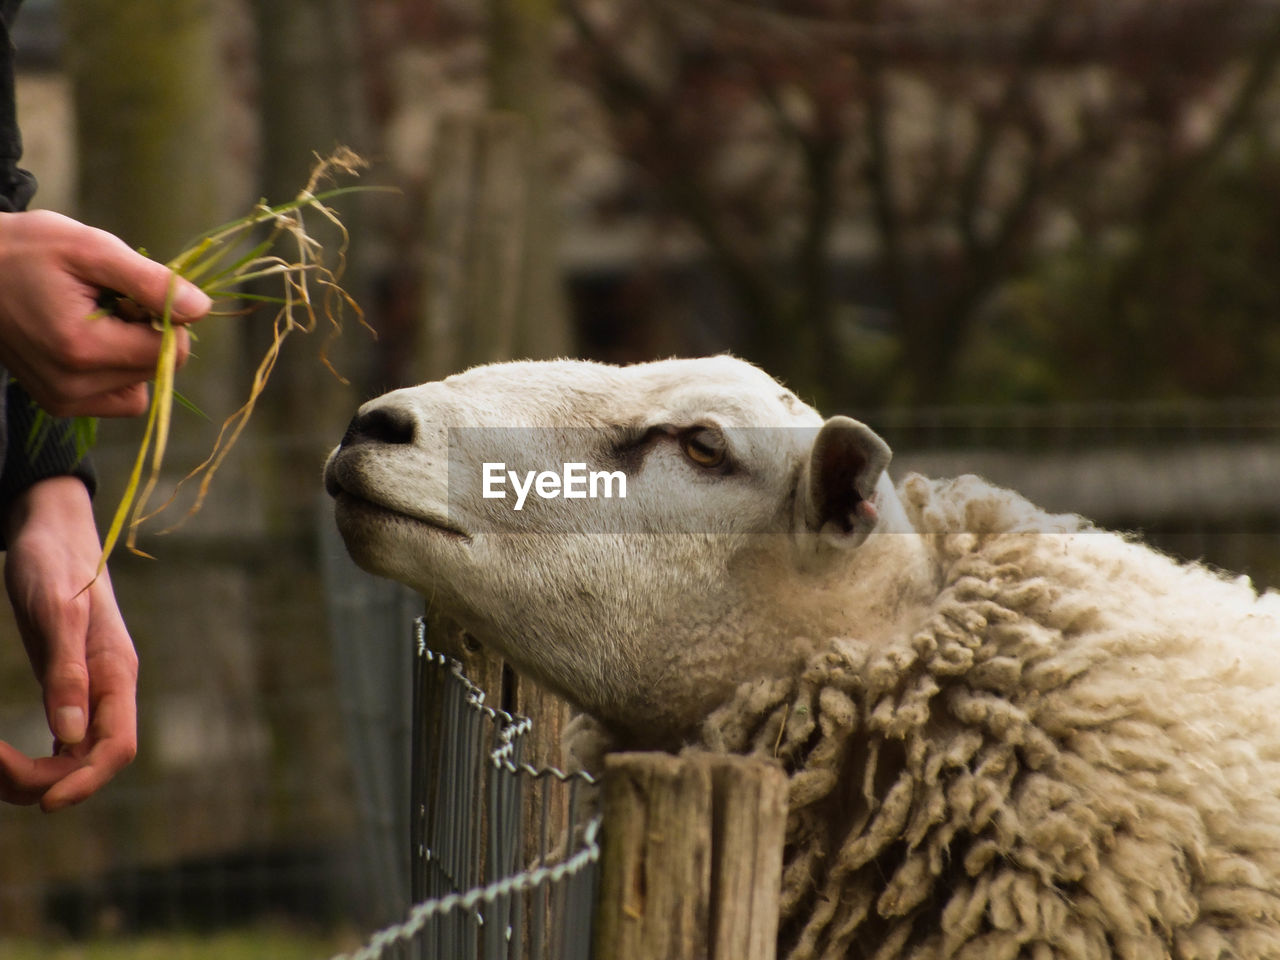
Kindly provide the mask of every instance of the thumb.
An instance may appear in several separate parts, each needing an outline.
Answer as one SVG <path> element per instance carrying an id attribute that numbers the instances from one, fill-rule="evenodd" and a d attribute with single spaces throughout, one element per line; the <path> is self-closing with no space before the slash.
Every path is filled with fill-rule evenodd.
<path id="1" fill-rule="evenodd" d="M 212 306 L 212 299 L 193 283 L 175 274 L 170 268 L 133 250 L 122 240 L 106 232 L 90 228 L 92 243 L 88 248 L 77 251 L 83 276 L 92 283 L 121 293 L 156 315 L 163 312 L 173 285 L 173 313 L 175 321 L 188 322 L 203 317 Z"/>
<path id="2" fill-rule="evenodd" d="M 43 680 L 45 710 L 50 730 L 59 743 L 66 745 L 77 744 L 83 740 L 87 732 L 89 692 L 88 672 L 83 645 L 55 644 L 52 656 L 47 666 Z"/>
<path id="3" fill-rule="evenodd" d="M 121 266 L 119 281 L 115 288 L 157 316 L 163 313 L 171 295 L 169 290 L 172 285 L 172 319 L 180 324 L 197 320 L 206 315 L 212 306 L 212 299 L 193 283 L 176 274 L 164 265 L 129 251 L 137 259 Z"/>

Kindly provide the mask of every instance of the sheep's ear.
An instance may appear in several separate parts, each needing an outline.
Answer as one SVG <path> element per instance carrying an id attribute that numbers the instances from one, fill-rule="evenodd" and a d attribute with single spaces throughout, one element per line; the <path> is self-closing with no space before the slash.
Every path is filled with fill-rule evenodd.
<path id="1" fill-rule="evenodd" d="M 874 496 L 877 485 L 891 458 L 891 451 L 886 442 L 867 426 L 848 417 L 837 416 L 828 419 L 817 434 L 801 477 L 797 501 L 800 529 L 819 535 L 822 541 L 837 547 L 848 548 L 860 545 L 876 524 L 878 517 Z"/>

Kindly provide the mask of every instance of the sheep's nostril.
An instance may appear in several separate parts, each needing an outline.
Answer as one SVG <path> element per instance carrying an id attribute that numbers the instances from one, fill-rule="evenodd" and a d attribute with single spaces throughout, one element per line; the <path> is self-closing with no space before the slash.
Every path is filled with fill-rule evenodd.
<path id="1" fill-rule="evenodd" d="M 411 412 L 395 407 L 375 407 L 357 415 L 350 423 L 342 441 L 342 446 L 350 446 L 361 443 L 410 444 L 414 442 L 416 435 L 416 422 Z"/>

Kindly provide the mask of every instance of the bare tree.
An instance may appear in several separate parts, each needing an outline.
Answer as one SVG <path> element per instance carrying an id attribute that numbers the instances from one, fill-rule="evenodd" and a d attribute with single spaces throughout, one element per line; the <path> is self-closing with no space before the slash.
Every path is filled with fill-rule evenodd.
<path id="1" fill-rule="evenodd" d="M 231 209 L 219 160 L 226 91 L 221 81 L 217 17 L 204 0 L 179 0 L 160 9 L 140 0 L 125 2 L 86 1 L 64 5 L 65 61 L 73 85 L 78 171 L 78 212 L 83 220 L 109 230 L 160 260 L 176 256 L 195 236 L 229 217 Z M 235 391 L 225 374 L 236 351 L 237 330 L 212 321 L 201 330 L 200 353 L 205 362 L 191 365 L 184 373 L 184 392 L 205 409 L 219 409 L 230 401 Z"/>
<path id="2" fill-rule="evenodd" d="M 491 0 L 488 4 L 489 30 L 489 99 L 492 110 L 521 117 L 526 151 L 524 175 L 525 233 L 521 268 L 521 315 L 512 345 L 515 356 L 548 358 L 567 354 L 571 340 L 558 262 L 558 213 L 555 203 L 549 153 L 552 122 L 553 84 L 553 36 L 557 21 L 555 0 Z"/>
<path id="3" fill-rule="evenodd" d="M 372 135 L 367 125 L 360 25 L 352 6 L 339 0 L 253 0 L 252 11 L 257 40 L 260 195 L 275 203 L 292 198 L 306 182 L 319 157 L 329 155 L 339 145 L 366 152 Z M 270 437 L 291 436 L 295 447 L 283 450 L 277 441 L 265 445 L 259 464 L 269 502 L 268 514 L 280 530 L 291 530 L 309 522 L 319 492 L 311 481 L 334 431 L 338 431 L 359 398 L 355 390 L 344 389 L 316 355 L 323 347 L 334 351 L 333 364 L 349 379 L 360 385 L 372 340 L 349 328 L 340 345 L 326 344 L 323 330 L 308 343 L 299 338 L 282 351 L 264 401 L 258 429 Z M 361 305 L 368 302 L 370 238 L 366 229 L 370 198 L 356 193 L 334 201 L 348 234 L 344 235 L 316 217 L 308 225 L 324 243 L 329 264 L 335 265 L 341 250 L 345 255 L 343 285 Z M 271 310 L 257 310 L 246 327 L 243 370 L 253 370 L 271 340 Z M 346 328 L 359 327 L 356 313 L 348 309 L 340 319 Z M 360 185 L 350 181 L 322 184 L 326 187 Z M 312 491 L 314 496 L 299 496 L 299 491 Z"/>
<path id="4" fill-rule="evenodd" d="M 740 347 L 827 402 L 938 401 L 953 395 L 958 365 L 994 296 L 1068 242 L 1107 244 L 1110 315 L 1118 316 L 1179 217 L 1203 198 L 1206 180 L 1255 123 L 1280 61 L 1280 19 L 1270 6 L 1208 0 L 1105 2 L 975 0 L 950 4 L 898 0 L 741 2 L 737 0 L 641 0 L 603 5 L 565 0 L 581 42 L 576 68 L 607 110 L 616 148 L 642 169 L 664 212 L 693 228 L 740 306 L 746 332 Z M 869 325 L 837 283 L 863 260 L 871 266 L 856 300 L 881 304 L 889 317 L 881 332 L 894 346 L 874 367 L 851 356 L 848 333 Z"/>
<path id="5" fill-rule="evenodd" d="M 226 213 L 226 198 L 209 186 L 218 182 L 216 147 L 221 104 L 214 16 L 202 0 L 179 0 L 160 9 L 143 2 L 108 3 L 90 0 L 65 6 L 66 62 L 73 81 L 80 178 L 78 203 L 84 219 L 116 231 L 132 244 L 145 246 L 158 258 L 174 256 L 192 235 L 209 227 Z"/>

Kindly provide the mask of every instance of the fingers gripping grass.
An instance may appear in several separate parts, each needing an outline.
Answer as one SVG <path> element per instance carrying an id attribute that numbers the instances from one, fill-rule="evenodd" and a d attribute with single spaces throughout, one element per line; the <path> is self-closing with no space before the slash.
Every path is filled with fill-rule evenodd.
<path id="1" fill-rule="evenodd" d="M 285 339 L 293 332 L 312 333 L 326 323 L 333 336 L 340 332 L 343 315 L 349 310 L 367 327 L 361 309 L 340 284 L 345 265 L 348 233 L 329 201 L 364 187 L 317 188 L 339 175 L 357 176 L 365 161 L 349 150 L 341 147 L 332 155 L 318 161 L 305 185 L 292 200 L 274 206 L 260 201 L 247 215 L 209 231 L 167 264 L 175 273 L 202 288 L 216 303 L 211 315 L 224 316 L 246 312 L 217 306 L 239 301 L 251 309 L 274 308 L 271 341 L 252 377 L 248 399 L 223 422 L 209 456 L 180 481 L 169 499 L 158 506 L 150 506 L 164 461 L 174 402 L 186 402 L 174 391 L 177 339 L 171 311 L 175 285 L 171 284 L 162 315 L 150 319 L 161 335 L 160 352 L 143 436 L 123 493 L 104 537 L 98 576 L 122 538 L 129 551 L 145 556 L 136 543 L 140 526 L 169 508 L 185 484 L 198 482 L 193 504 L 180 519 L 160 533 L 178 526 L 202 507 L 213 479 L 244 430 L 269 379 Z M 338 228 L 338 249 L 329 251 L 308 232 L 306 220 L 317 216 Z M 78 446 L 92 443 L 91 420 L 78 417 L 72 428 Z M 346 382 L 334 369 L 322 349 L 321 360 L 338 379 Z"/>

